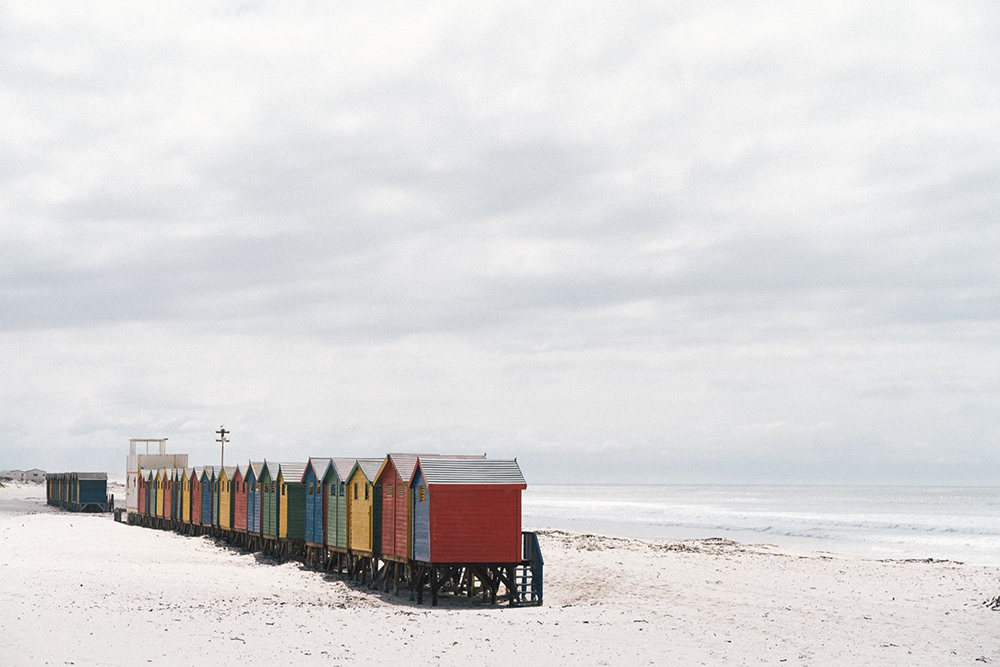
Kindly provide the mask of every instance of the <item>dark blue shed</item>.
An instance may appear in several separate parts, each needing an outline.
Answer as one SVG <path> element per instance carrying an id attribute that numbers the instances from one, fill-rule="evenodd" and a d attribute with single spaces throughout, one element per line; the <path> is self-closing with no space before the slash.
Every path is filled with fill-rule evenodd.
<path id="1" fill-rule="evenodd" d="M 206 466 L 202 471 L 201 480 L 201 517 L 200 521 L 201 525 L 206 526 L 211 525 L 213 500 L 212 495 L 214 479 L 214 468 L 210 466 Z"/>
<path id="2" fill-rule="evenodd" d="M 78 484 L 78 502 L 82 504 L 103 503 L 107 502 L 107 473 L 75 473 Z"/>
<path id="3" fill-rule="evenodd" d="M 325 504 L 324 486 L 323 481 L 329 467 L 332 463 L 332 458 L 310 458 L 302 478 L 302 482 L 305 488 L 305 506 L 306 510 L 305 541 L 316 546 L 324 546 L 324 538 L 325 518 L 324 514 Z"/>
<path id="4" fill-rule="evenodd" d="M 261 473 L 264 463 L 251 461 L 246 474 L 245 481 L 247 488 L 247 524 L 246 528 L 247 532 L 259 535 L 261 532 L 261 506 L 262 494 L 259 481 Z"/>

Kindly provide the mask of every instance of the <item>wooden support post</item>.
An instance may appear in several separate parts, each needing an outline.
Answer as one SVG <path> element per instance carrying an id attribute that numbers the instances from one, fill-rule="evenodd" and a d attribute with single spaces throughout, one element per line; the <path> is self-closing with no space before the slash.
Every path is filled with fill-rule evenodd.
<path id="1" fill-rule="evenodd" d="M 423 566 L 419 566 L 417 569 L 416 589 L 417 595 L 417 604 L 422 606 L 423 598 Z"/>

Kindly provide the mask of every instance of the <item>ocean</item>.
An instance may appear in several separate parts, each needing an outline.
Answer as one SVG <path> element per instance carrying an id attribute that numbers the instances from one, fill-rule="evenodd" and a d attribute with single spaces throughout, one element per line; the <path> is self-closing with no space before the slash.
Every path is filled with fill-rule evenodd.
<path id="1" fill-rule="evenodd" d="M 793 549 L 822 551 L 882 559 L 944 559 L 984 565 L 1000 565 L 1000 487 L 814 486 L 643 485 L 627 486 L 595 485 L 530 485 L 523 495 L 523 522 L 525 527 L 552 528 L 655 540 L 676 540 L 718 537 L 753 544 L 765 543 Z"/>

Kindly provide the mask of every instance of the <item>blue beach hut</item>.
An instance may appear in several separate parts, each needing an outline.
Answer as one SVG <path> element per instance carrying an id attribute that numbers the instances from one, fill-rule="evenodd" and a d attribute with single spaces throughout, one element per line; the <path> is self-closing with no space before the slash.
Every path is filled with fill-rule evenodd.
<path id="1" fill-rule="evenodd" d="M 314 546 L 324 546 L 324 529 L 325 507 L 324 480 L 328 469 L 332 462 L 332 458 L 310 458 L 303 474 L 302 481 L 306 492 L 305 501 L 306 514 L 305 537 L 305 542 Z"/>

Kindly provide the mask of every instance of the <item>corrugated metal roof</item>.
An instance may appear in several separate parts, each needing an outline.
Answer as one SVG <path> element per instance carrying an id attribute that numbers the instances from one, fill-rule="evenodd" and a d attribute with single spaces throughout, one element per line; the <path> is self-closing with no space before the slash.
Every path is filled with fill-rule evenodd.
<path id="1" fill-rule="evenodd" d="M 341 481 L 345 481 L 351 472 L 357 460 L 356 458 L 333 458 L 332 461 L 338 476 Z"/>
<path id="2" fill-rule="evenodd" d="M 525 481 L 516 461 L 510 460 L 467 459 L 429 457 L 418 460 L 420 467 L 428 484 L 509 484 L 526 485 Z"/>
<path id="3" fill-rule="evenodd" d="M 369 482 L 375 481 L 374 480 L 385 459 L 363 458 L 356 459 L 356 468 L 360 468 Z M 353 474 L 353 470 L 350 474 Z"/>
<path id="4" fill-rule="evenodd" d="M 227 479 L 232 480 L 236 470 L 236 466 L 225 466 L 223 469 Z"/>
<path id="5" fill-rule="evenodd" d="M 285 484 L 294 483 L 300 483 L 307 463 L 291 462 L 282 462 L 275 464 L 269 464 L 269 468 L 273 465 L 277 466 L 278 473 L 281 474 Z M 278 477 L 275 474 L 275 479 Z"/>
<path id="6" fill-rule="evenodd" d="M 485 459 L 487 455 L 460 455 L 438 454 L 390 453 L 387 458 L 392 460 L 393 464 L 403 481 L 408 484 L 411 480 L 418 458 L 426 458 Z"/>
<path id="7" fill-rule="evenodd" d="M 263 469 L 264 465 L 264 461 L 251 461 L 249 465 L 253 470 L 255 478 L 259 478 Z"/>
<path id="8" fill-rule="evenodd" d="M 311 457 L 309 460 L 309 464 L 311 465 L 318 480 L 322 480 L 324 478 L 328 468 L 332 462 L 332 458 L 323 458 Z M 304 479 L 304 472 L 303 477 Z"/>
<path id="9" fill-rule="evenodd" d="M 79 473 L 74 473 L 77 479 L 84 480 L 107 480 L 107 473 L 99 472 L 81 472 Z"/>

